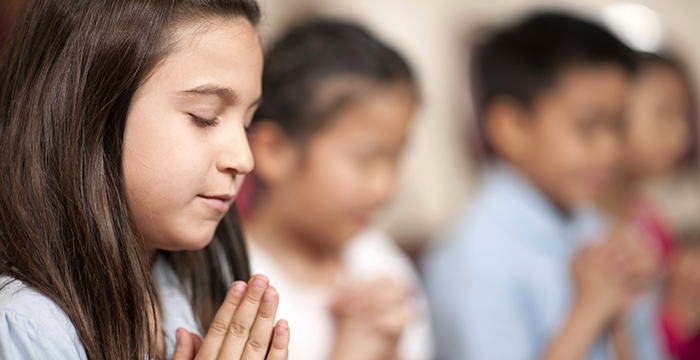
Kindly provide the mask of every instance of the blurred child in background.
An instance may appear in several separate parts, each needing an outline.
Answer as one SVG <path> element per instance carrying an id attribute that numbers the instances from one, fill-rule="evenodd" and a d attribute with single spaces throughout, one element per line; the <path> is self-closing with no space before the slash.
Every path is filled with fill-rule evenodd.
<path id="1" fill-rule="evenodd" d="M 269 50 L 263 77 L 263 100 L 250 129 L 250 141 L 256 164 L 255 174 L 245 181 L 249 199 L 240 204 L 254 272 L 263 270 L 276 285 L 282 299 L 279 312 L 302 330 L 292 338 L 290 360 L 350 360 L 429 359 L 431 355 L 430 323 L 425 299 L 410 261 L 386 235 L 370 226 L 371 214 L 390 199 L 396 183 L 397 165 L 418 100 L 415 81 L 409 66 L 399 54 L 357 25 L 328 21 L 317 21 L 290 31 Z"/>
<path id="2" fill-rule="evenodd" d="M 449 235 L 446 243 L 426 259 L 426 283 L 432 307 L 440 360 L 623 359 L 660 359 L 660 349 L 653 324 L 653 307 L 635 309 L 636 326 L 631 328 L 626 317 L 629 304 L 649 281 L 655 270 L 651 250 L 640 241 L 628 241 L 620 230 L 606 232 L 602 216 L 587 206 L 604 194 L 611 185 L 612 173 L 619 159 L 619 125 L 630 75 L 634 68 L 634 54 L 616 38 L 597 25 L 562 14 L 546 13 L 530 16 L 514 26 L 500 29 L 475 51 L 473 79 L 481 133 L 491 156 L 490 167 L 477 197 Z"/>
<path id="3" fill-rule="evenodd" d="M 675 247 L 671 252 L 668 269 L 662 318 L 668 351 L 672 358 L 680 360 L 691 360 L 700 359 L 700 237 L 696 237 L 692 240 Z"/>
<path id="4" fill-rule="evenodd" d="M 694 284 L 692 278 L 700 277 L 698 266 L 690 265 L 688 258 L 693 258 L 694 251 L 683 248 L 674 248 L 677 241 L 672 230 L 642 194 L 641 186 L 650 179 L 678 172 L 680 165 L 693 164 L 695 160 L 697 128 L 692 105 L 690 80 L 683 68 L 676 60 L 655 55 L 643 54 L 629 92 L 622 133 L 622 163 L 618 180 L 612 192 L 602 203 L 607 212 L 619 221 L 636 223 L 655 247 L 657 258 L 666 261 L 671 260 L 665 305 L 662 314 L 664 332 L 670 354 L 681 359 L 700 359 L 700 342 L 692 340 L 700 335 L 700 297 L 696 297 L 700 289 L 699 284 Z M 694 296 L 696 300 L 693 304 L 682 299 Z"/>

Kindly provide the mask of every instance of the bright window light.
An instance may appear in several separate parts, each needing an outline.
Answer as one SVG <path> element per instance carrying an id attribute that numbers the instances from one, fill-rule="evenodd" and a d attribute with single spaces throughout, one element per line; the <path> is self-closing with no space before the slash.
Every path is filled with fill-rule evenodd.
<path id="1" fill-rule="evenodd" d="M 657 52 L 662 47 L 665 35 L 665 30 L 663 22 L 655 11 L 641 4 L 630 2 L 618 2 L 605 6 L 602 10 L 602 16 L 607 25 L 624 41 L 631 47 L 639 51 L 648 52 Z"/>

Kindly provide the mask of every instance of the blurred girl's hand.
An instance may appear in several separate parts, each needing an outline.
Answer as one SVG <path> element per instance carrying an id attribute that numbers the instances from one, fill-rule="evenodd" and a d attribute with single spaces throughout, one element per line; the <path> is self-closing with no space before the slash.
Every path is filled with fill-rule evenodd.
<path id="1" fill-rule="evenodd" d="M 202 343 L 197 336 L 189 333 L 183 329 L 178 329 L 177 336 L 177 343 L 173 360 L 286 360 L 288 352 L 289 334 L 289 328 L 286 321 L 282 320 L 274 324 L 279 298 L 278 294 L 274 288 L 270 286 L 267 278 L 261 275 L 255 275 L 247 284 L 243 282 L 236 282 L 230 287 L 225 300 L 215 317 Z"/>
<path id="2" fill-rule="evenodd" d="M 332 360 L 383 360 L 396 359 L 398 342 L 410 317 L 410 310 L 407 304 L 409 292 L 387 278 L 367 283 L 358 283 L 337 291 L 332 307 L 337 323 L 337 337 Z"/>

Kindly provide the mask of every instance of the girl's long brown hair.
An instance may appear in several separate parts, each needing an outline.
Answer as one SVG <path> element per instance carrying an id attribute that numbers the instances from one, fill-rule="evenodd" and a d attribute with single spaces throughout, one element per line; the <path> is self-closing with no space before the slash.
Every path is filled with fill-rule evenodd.
<path id="1" fill-rule="evenodd" d="M 151 278 L 148 256 L 134 236 L 125 199 L 122 171 L 122 142 L 127 113 L 134 93 L 172 48 L 170 42 L 177 27 L 189 22 L 214 18 L 243 18 L 257 25 L 260 11 L 255 0 L 27 0 L 23 6 L 0 58 L 0 274 L 19 279 L 52 299 L 70 318 L 90 359 L 145 359 L 154 347 L 153 322 L 157 297 Z M 182 280 L 203 330 L 207 328 L 231 280 L 248 278 L 247 260 L 235 214 L 231 214 L 217 231 L 217 238 L 202 251 L 165 254 Z"/>

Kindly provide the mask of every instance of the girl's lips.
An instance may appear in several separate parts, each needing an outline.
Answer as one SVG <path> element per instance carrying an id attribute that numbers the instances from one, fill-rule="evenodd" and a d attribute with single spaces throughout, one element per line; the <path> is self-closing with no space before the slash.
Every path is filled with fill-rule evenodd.
<path id="1" fill-rule="evenodd" d="M 234 196 L 228 195 L 219 195 L 213 196 L 197 195 L 204 200 L 209 204 L 216 210 L 222 213 L 226 213 L 229 209 L 234 200 Z"/>

